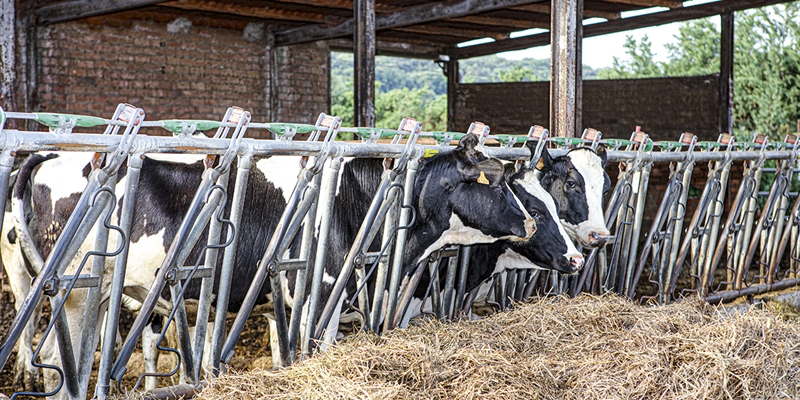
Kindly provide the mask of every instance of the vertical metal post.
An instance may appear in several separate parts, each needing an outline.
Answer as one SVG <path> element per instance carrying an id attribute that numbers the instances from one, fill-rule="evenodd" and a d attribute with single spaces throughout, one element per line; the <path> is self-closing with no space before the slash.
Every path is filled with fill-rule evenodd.
<path id="1" fill-rule="evenodd" d="M 454 313 L 460 312 L 464 306 L 464 299 L 466 288 L 467 273 L 468 269 L 471 250 L 471 246 L 460 246 L 459 253 L 459 277 L 456 289 L 455 300 Z"/>
<path id="2" fill-rule="evenodd" d="M 211 270 L 210 276 L 202 279 L 201 290 L 198 302 L 198 307 L 195 322 L 195 331 L 193 345 L 194 371 L 186 371 L 187 375 L 191 373 L 194 378 L 194 382 L 199 382 L 201 378 L 201 374 L 203 370 L 203 359 L 205 348 L 207 329 L 213 291 L 213 284 L 216 274 L 219 248 L 210 248 L 206 251 L 205 258 L 205 267 Z M 211 246 L 220 244 L 220 239 L 222 227 L 222 223 L 216 219 L 217 212 L 224 212 L 224 202 L 220 202 L 218 206 L 214 211 L 214 216 L 209 223 L 209 231 L 207 244 Z M 217 184 L 223 187 L 227 192 L 230 171 L 228 170 L 218 178 Z"/>
<path id="3" fill-rule="evenodd" d="M 551 10 L 551 72 L 550 95 L 550 125 L 552 135 L 556 137 L 575 137 L 576 89 L 577 43 L 578 8 L 581 2 L 580 0 L 563 0 L 552 2 Z"/>
<path id="4" fill-rule="evenodd" d="M 375 0 L 354 0 L 354 19 L 355 23 L 354 36 L 354 122 L 355 126 L 368 127 L 373 127 L 375 123 L 374 90 L 375 70 Z"/>
<path id="5" fill-rule="evenodd" d="M 83 319 L 81 327 L 72 327 L 73 331 L 80 328 L 81 338 L 78 362 L 79 397 L 83 398 L 87 397 L 88 385 L 94 360 L 95 346 L 95 334 L 98 333 L 97 324 L 102 294 L 100 286 L 87 289 Z M 96 228 L 95 251 L 106 253 L 108 246 L 109 230 L 105 225 L 105 221 L 109 214 L 113 212 L 116 205 L 109 201 L 98 222 Z M 99 277 L 102 283 L 105 273 L 105 256 L 95 256 L 92 261 L 91 276 Z M 110 177 L 105 186 L 113 191 L 117 181 L 117 175 Z"/>
<path id="6" fill-rule="evenodd" d="M 731 11 L 720 15 L 721 21 L 721 28 L 720 71 L 719 81 L 720 87 L 720 113 L 719 132 L 725 132 L 732 133 L 733 128 L 734 98 L 734 84 L 733 80 L 734 70 L 734 15 Z"/>
<path id="7" fill-rule="evenodd" d="M 110 297 L 104 336 L 107 339 L 103 341 L 100 362 L 98 370 L 98 380 L 96 388 L 96 395 L 99 400 L 104 400 L 108 397 L 110 389 L 110 375 L 114 352 L 116 334 L 119 318 L 129 247 L 129 242 L 115 259 L 115 264 L 112 276 Z M 144 157 L 144 153 L 137 153 L 129 156 L 126 177 L 126 187 L 123 200 L 119 227 L 126 233 L 126 239 L 130 239 L 131 228 L 138 188 L 139 178 Z"/>
<path id="8" fill-rule="evenodd" d="M 212 372 L 217 375 L 220 371 L 220 361 L 222 348 L 225 338 L 226 318 L 234 265 L 239 236 L 239 229 L 242 216 L 247 184 L 252 163 L 252 152 L 248 152 L 238 158 L 236 185 L 234 190 L 230 220 L 235 228 L 235 232 L 228 231 L 228 236 L 234 235 L 231 244 L 225 249 L 220 277 L 215 314 L 215 320 L 211 351 L 212 353 L 211 362 Z"/>
<path id="9" fill-rule="evenodd" d="M 311 338 L 315 328 L 316 318 L 316 311 L 319 307 L 319 294 L 321 289 L 327 252 L 323 250 L 327 248 L 334 203 L 341 164 L 341 157 L 332 157 L 327 173 L 324 175 L 321 190 L 321 194 L 318 200 L 318 208 L 322 213 L 317 241 L 317 250 L 315 256 L 314 269 L 308 307 L 308 311 L 306 325 L 301 347 L 302 357 L 310 355 L 309 347 Z"/>
<path id="10" fill-rule="evenodd" d="M 402 229 L 398 231 L 396 243 L 392 261 L 391 274 L 388 297 L 386 316 L 384 323 L 384 330 L 392 329 L 392 321 L 395 316 L 397 306 L 399 290 L 403 267 L 402 262 L 406 239 L 408 234 L 408 229 Z M 405 179 L 404 190 L 403 207 L 400 212 L 399 226 L 403 227 L 407 226 L 411 217 L 409 209 L 413 195 L 413 185 L 420 162 L 416 159 L 411 159 L 408 164 Z"/>

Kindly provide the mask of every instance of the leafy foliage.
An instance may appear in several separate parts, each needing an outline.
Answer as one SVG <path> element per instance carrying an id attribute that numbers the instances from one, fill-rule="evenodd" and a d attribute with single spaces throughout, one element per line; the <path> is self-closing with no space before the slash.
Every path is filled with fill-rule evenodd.
<path id="1" fill-rule="evenodd" d="M 434 61 L 391 57 L 377 56 L 375 69 L 376 79 L 376 127 L 389 128 L 396 128 L 403 116 L 412 116 L 423 122 L 425 129 L 436 130 L 446 130 L 447 118 L 446 78 L 439 66 Z M 549 80 L 550 68 L 549 59 L 535 59 L 509 60 L 494 55 L 464 60 L 459 63 L 462 83 L 544 81 Z M 331 57 L 331 113 L 342 117 L 344 126 L 353 126 L 353 54 L 332 52 Z M 584 66 L 584 77 L 589 79 L 598 77 L 598 71 L 588 66 Z"/>
<path id="2" fill-rule="evenodd" d="M 796 122 L 800 117 L 800 1 L 735 13 L 734 70 L 735 132 L 740 139 L 748 140 L 751 132 L 766 133 L 773 140 L 779 140 L 796 130 Z M 628 35 L 625 47 L 630 59 L 622 60 L 615 57 L 613 68 L 599 72 L 601 78 L 639 78 L 659 76 L 684 76 L 713 74 L 719 72 L 720 44 L 720 32 L 713 19 L 707 18 L 683 23 L 675 37 L 677 42 L 666 46 L 669 52 L 668 62 L 654 62 L 649 39 L 645 36 L 638 42 Z"/>

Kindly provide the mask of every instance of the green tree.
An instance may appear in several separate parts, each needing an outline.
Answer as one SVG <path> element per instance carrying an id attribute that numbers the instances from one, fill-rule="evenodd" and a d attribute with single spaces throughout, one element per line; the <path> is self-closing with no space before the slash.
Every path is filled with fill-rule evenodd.
<path id="1" fill-rule="evenodd" d="M 785 4 L 739 12 L 735 13 L 734 70 L 735 132 L 740 139 L 748 140 L 751 132 L 768 134 L 772 140 L 782 140 L 785 135 L 796 130 L 796 122 L 800 117 L 800 0 Z M 715 74 L 719 72 L 720 44 L 720 31 L 712 18 L 684 22 L 675 37 L 676 42 L 666 46 L 669 52 L 668 61 L 664 63 L 656 63 L 646 36 L 639 44 L 629 36 L 625 46 L 630 60 L 614 59 L 614 67 L 600 72 L 601 78 L 639 78 L 657 76 L 685 76 Z"/>
<path id="2" fill-rule="evenodd" d="M 510 70 L 501 70 L 497 71 L 498 77 L 500 81 L 505 82 L 518 82 L 536 80 L 531 69 L 520 65 L 516 65 Z"/>
<path id="3" fill-rule="evenodd" d="M 768 134 L 774 140 L 780 140 L 788 133 L 795 131 L 795 123 L 800 117 L 800 22 L 800 1 L 779 6 L 757 9 L 749 12 L 737 13 L 736 24 L 734 88 L 736 128 L 740 136 L 753 131 Z"/>
<path id="4" fill-rule="evenodd" d="M 669 62 L 663 64 L 665 76 L 689 76 L 715 74 L 719 72 L 720 46 L 720 34 L 718 28 L 709 18 L 686 22 L 680 26 L 678 35 L 675 36 L 677 43 L 669 43 L 665 45 L 669 53 Z"/>
<path id="5" fill-rule="evenodd" d="M 617 57 L 613 57 L 613 64 L 611 68 L 600 71 L 599 78 L 604 79 L 644 78 L 649 77 L 664 76 L 664 71 L 662 65 L 653 60 L 654 56 L 651 43 L 648 36 L 644 35 L 638 43 L 632 35 L 628 35 L 623 46 L 631 60 L 624 60 Z"/>

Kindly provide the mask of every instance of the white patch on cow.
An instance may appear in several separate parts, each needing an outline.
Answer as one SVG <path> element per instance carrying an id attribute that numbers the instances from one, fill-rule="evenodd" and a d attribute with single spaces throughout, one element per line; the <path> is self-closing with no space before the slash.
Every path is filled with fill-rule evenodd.
<path id="1" fill-rule="evenodd" d="M 77 152 L 58 152 L 58 157 L 40 164 L 39 169 L 36 175 L 36 185 L 46 185 L 50 190 L 50 209 L 54 210 L 56 201 L 63 198 L 66 198 L 74 194 L 79 194 L 83 192 L 88 182 L 79 171 L 75 171 L 75 166 L 83 167 L 90 161 L 93 153 Z"/>
<path id="2" fill-rule="evenodd" d="M 341 177 L 341 173 L 344 169 L 345 165 L 354 159 L 353 157 L 344 157 L 343 160 L 340 165 L 339 173 L 340 175 L 338 180 L 337 178 L 336 196 L 338 196 L 340 192 L 341 182 L 342 181 Z M 327 169 L 323 172 L 326 173 L 331 173 L 331 169 L 325 168 Z M 326 166 L 330 166 L 330 160 L 326 165 Z M 323 179 L 325 179 L 324 177 L 323 175 Z"/>
<path id="3" fill-rule="evenodd" d="M 272 183 L 275 187 L 281 189 L 286 204 L 296 185 L 298 176 L 301 169 L 300 162 L 301 157 L 297 156 L 274 156 L 256 161 L 256 168 L 263 173 L 267 180 Z"/>
<path id="4" fill-rule="evenodd" d="M 344 290 L 339 300 L 339 304 L 335 307 L 329 322 L 318 345 L 321 351 L 327 351 L 330 346 L 335 343 L 338 335 L 338 329 L 340 322 L 342 304 L 349 296 L 346 290 Z"/>
<path id="5" fill-rule="evenodd" d="M 154 235 L 143 235 L 136 242 L 131 241 L 127 265 L 125 281 L 126 286 L 140 286 L 146 288 L 150 287 L 155 277 L 153 271 L 150 267 L 156 265 L 161 265 L 166 256 L 164 249 L 164 236 L 167 228 L 163 228 Z M 110 244 L 108 248 L 114 248 Z"/>
<path id="6" fill-rule="evenodd" d="M 601 158 L 588 149 L 580 149 L 569 152 L 567 155 L 576 169 L 582 176 L 584 180 L 586 198 L 589 214 L 587 220 L 580 223 L 576 226 L 565 223 L 566 227 L 571 230 L 575 238 L 585 243 L 589 242 L 591 232 L 595 232 L 601 235 L 605 236 L 609 234 L 605 222 L 604 213 L 602 204 L 603 198 L 603 189 L 605 181 L 604 171 Z"/>
<path id="7" fill-rule="evenodd" d="M 183 164 L 193 164 L 204 159 L 206 155 L 194 154 L 176 154 L 154 153 L 149 153 L 145 155 L 151 159 L 159 161 L 169 162 Z"/>
<path id="8" fill-rule="evenodd" d="M 336 278 L 327 273 L 327 271 L 325 271 L 323 275 L 323 278 L 322 282 L 329 285 L 333 285 L 335 283 L 336 279 Z"/>
<path id="9" fill-rule="evenodd" d="M 449 222 L 449 228 L 443 232 L 437 240 L 425 250 L 421 256 L 417 259 L 417 263 L 429 256 L 433 252 L 447 245 L 456 244 L 461 244 L 465 245 L 483 243 L 492 243 L 500 239 L 489 236 L 474 228 L 465 226 L 460 218 L 454 213 L 452 213 Z"/>
<path id="10" fill-rule="evenodd" d="M 541 186 L 540 182 L 532 172 L 526 172 L 523 176 L 523 178 L 516 181 L 526 192 L 540 200 L 545 204 L 552 220 L 555 221 L 563 241 L 567 247 L 567 251 L 563 256 L 569 260 L 573 257 L 581 256 L 581 254 L 574 245 L 559 218 L 557 209 L 554 201 L 551 195 Z"/>
<path id="11" fill-rule="evenodd" d="M 536 269 L 547 270 L 547 269 L 539 266 L 511 249 L 507 249 L 504 253 L 499 256 L 492 275 L 501 273 L 507 270 L 522 269 Z"/>

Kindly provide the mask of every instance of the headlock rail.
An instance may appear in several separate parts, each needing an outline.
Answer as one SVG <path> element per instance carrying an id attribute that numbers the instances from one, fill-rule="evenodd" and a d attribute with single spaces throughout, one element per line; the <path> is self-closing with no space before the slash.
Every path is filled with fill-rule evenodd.
<path id="1" fill-rule="evenodd" d="M 563 156 L 573 149 L 607 147 L 607 160 L 619 166 L 616 182 L 606 197 L 604 218 L 609 235 L 591 234 L 603 247 L 586 250 L 584 268 L 569 276 L 548 267 L 496 271 L 487 302 L 503 309 L 536 295 L 614 292 L 632 299 L 663 304 L 692 292 L 713 303 L 798 286 L 800 257 L 800 206 L 795 175 L 800 148 L 792 134 L 782 142 L 770 142 L 763 134 L 743 143 L 724 133 L 714 142 L 701 142 L 691 133 L 682 133 L 677 141 L 654 141 L 637 127 L 629 139 L 604 139 L 599 131 L 588 128 L 580 139 L 551 138 L 542 126 L 533 126 L 527 135 L 492 135 L 487 125 L 475 122 L 466 133 L 422 131 L 422 124 L 408 117 L 395 129 L 341 127 L 341 118 L 320 114 L 315 125 L 252 122 L 249 112 L 232 106 L 220 121 L 192 120 L 146 121 L 144 110 L 121 103 L 111 118 L 53 113 L 0 112 L 0 203 L 6 205 L 16 157 L 27 152 L 74 151 L 92 152 L 87 186 L 47 258 L 42 260 L 29 237 L 25 212 L 18 210 L 14 222 L 35 276 L 31 288 L 0 347 L 0 366 L 4 366 L 44 296 L 52 303 L 52 316 L 31 365 L 54 370 L 58 380 L 43 393 L 21 392 L 14 395 L 86 398 L 94 359 L 96 327 L 105 318 L 104 337 L 115 338 L 125 285 L 133 219 L 145 154 L 176 153 L 204 155 L 204 173 L 161 266 L 152 266 L 155 277 L 120 351 L 115 354 L 114 340 L 103 340 L 95 396 L 107 399 L 113 378 L 121 391 L 138 388 L 144 380 L 150 390 L 157 382 L 146 377 L 174 375 L 180 370 L 187 385 L 200 386 L 204 373 L 223 374 L 247 320 L 268 280 L 274 311 L 273 353 L 276 366 L 286 366 L 335 340 L 330 329 L 344 313 L 355 312 L 363 329 L 378 333 L 404 325 L 407 312 L 454 320 L 469 315 L 478 290 L 467 291 L 471 243 L 447 244 L 411 265 L 403 265 L 411 228 L 422 218 L 413 202 L 415 178 L 426 159 L 451 149 L 450 142 L 475 134 L 481 154 L 515 162 L 508 165 L 536 169 L 545 155 Z M 239 243 L 251 168 L 264 156 L 300 156 L 299 174 L 269 237 L 251 282 L 235 282 L 249 287 L 231 329 L 225 330 L 237 251 L 248 251 L 253 243 Z M 332 229 L 334 210 L 346 158 L 383 158 L 381 176 L 369 205 L 344 258 L 334 260 L 327 249 L 340 238 Z M 154 347 L 177 355 L 170 372 L 147 371 L 131 389 L 122 387 L 129 360 L 153 314 L 167 291 L 169 307 Z M 191 279 L 202 279 L 195 320 L 190 322 L 184 298 Z M 37 359 L 50 332 L 55 330 L 59 356 L 52 365 Z M 64 310 L 67 297 L 82 292 L 82 320 L 70 323 Z M 49 132 L 4 129 L 6 119 L 35 120 L 49 128 Z M 664 193 L 648 191 L 652 168 L 669 171 Z M 169 326 L 175 324 L 178 340 L 173 349 L 162 342 Z M 251 130 L 266 130 L 275 136 L 271 141 L 246 138 Z M 355 133 L 362 143 L 333 141 L 341 131 Z M 703 189 L 692 187 L 693 178 L 708 163 Z M 92 231 L 95 236 L 91 253 L 79 252 Z M 76 128 L 104 127 L 104 134 L 77 133 Z M 142 130 L 167 129 L 173 136 L 145 135 Z M 121 165 L 126 164 L 124 188 L 116 188 Z M 197 259 L 187 260 L 195 246 L 202 248 Z M 212 138 L 197 133 L 216 129 Z M 481 171 L 477 183 L 490 182 Z M 420 304 L 411 298 L 425 292 Z"/>

